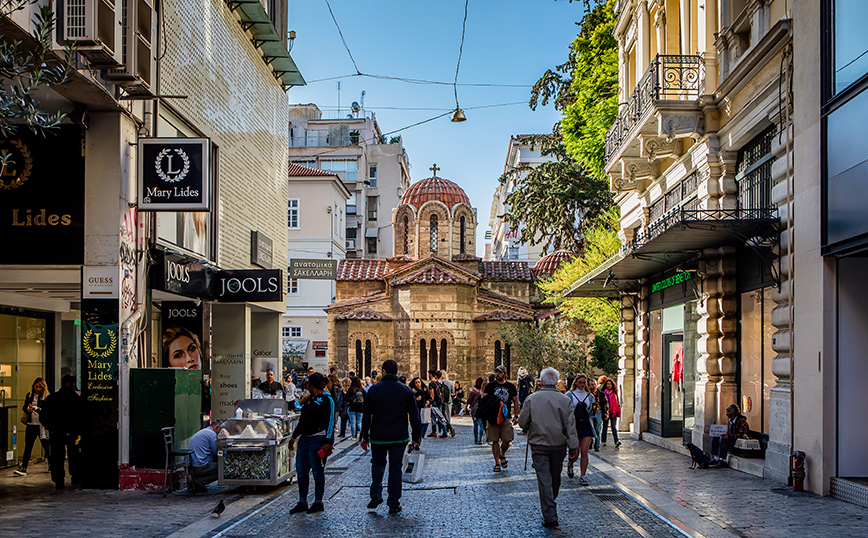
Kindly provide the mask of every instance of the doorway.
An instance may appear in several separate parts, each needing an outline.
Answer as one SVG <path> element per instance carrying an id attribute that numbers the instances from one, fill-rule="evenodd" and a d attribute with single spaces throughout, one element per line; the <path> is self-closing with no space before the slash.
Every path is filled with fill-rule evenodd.
<path id="1" fill-rule="evenodd" d="M 662 437 L 681 437 L 684 425 L 685 386 L 684 379 L 684 339 L 683 332 L 666 334 L 663 337 L 663 371 L 662 400 L 663 408 Z"/>

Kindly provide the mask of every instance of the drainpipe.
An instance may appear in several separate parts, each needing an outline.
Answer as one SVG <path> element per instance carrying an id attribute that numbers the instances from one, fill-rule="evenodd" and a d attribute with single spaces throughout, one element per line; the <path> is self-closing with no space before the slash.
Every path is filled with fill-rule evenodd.
<path id="1" fill-rule="evenodd" d="M 785 101 L 784 122 L 786 141 L 787 207 L 787 226 L 788 284 L 789 356 L 791 391 L 790 400 L 790 444 L 791 454 L 794 449 L 795 381 L 794 340 L 794 310 L 793 306 L 794 280 L 793 248 L 794 232 L 793 226 L 794 214 L 793 192 L 794 184 L 790 162 L 792 151 L 792 142 L 790 134 L 790 105 L 791 71 L 788 65 L 785 70 Z M 792 45 L 790 44 L 783 54 L 792 61 Z M 793 481 L 795 472 L 791 465 L 791 473 L 790 480 Z M 790 26 L 788 33 L 792 39 L 792 27 Z M 802 475 L 804 475 L 804 468 L 802 468 Z M 791 463 L 794 458 L 790 458 Z"/>

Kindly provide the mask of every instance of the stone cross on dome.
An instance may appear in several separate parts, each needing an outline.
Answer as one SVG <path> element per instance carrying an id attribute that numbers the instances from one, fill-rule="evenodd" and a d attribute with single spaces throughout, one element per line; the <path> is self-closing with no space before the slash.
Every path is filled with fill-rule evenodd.
<path id="1" fill-rule="evenodd" d="M 431 167 L 428 169 L 433 171 L 433 177 L 437 177 L 437 175 L 436 175 L 438 170 L 440 170 L 442 169 L 435 164 L 437 163 L 434 163 L 432 167 Z"/>

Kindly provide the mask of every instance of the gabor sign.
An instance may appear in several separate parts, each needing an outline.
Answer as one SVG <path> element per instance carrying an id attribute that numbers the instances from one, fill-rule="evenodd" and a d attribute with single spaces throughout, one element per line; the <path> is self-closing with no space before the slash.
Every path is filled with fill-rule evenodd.
<path id="1" fill-rule="evenodd" d="M 211 144 L 208 138 L 140 138 L 138 145 L 139 209 L 147 211 L 209 211 L 211 186 L 213 179 L 211 172 Z"/>

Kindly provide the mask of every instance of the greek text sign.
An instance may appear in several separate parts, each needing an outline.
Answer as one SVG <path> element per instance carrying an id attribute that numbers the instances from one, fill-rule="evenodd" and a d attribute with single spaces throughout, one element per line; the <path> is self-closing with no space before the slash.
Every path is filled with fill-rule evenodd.
<path id="1" fill-rule="evenodd" d="M 314 279 L 335 280 L 337 275 L 338 260 L 308 259 L 291 259 L 289 266 L 289 278 L 298 279 Z"/>
<path id="2" fill-rule="evenodd" d="M 140 210 L 151 211 L 210 211 L 210 197 L 212 177 L 210 162 L 210 140 L 206 138 L 143 138 L 138 140 L 138 206 Z"/>
<path id="3" fill-rule="evenodd" d="M 271 239 L 261 232 L 257 231 L 251 231 L 251 263 L 267 269 L 272 268 L 273 256 L 273 244 Z"/>

